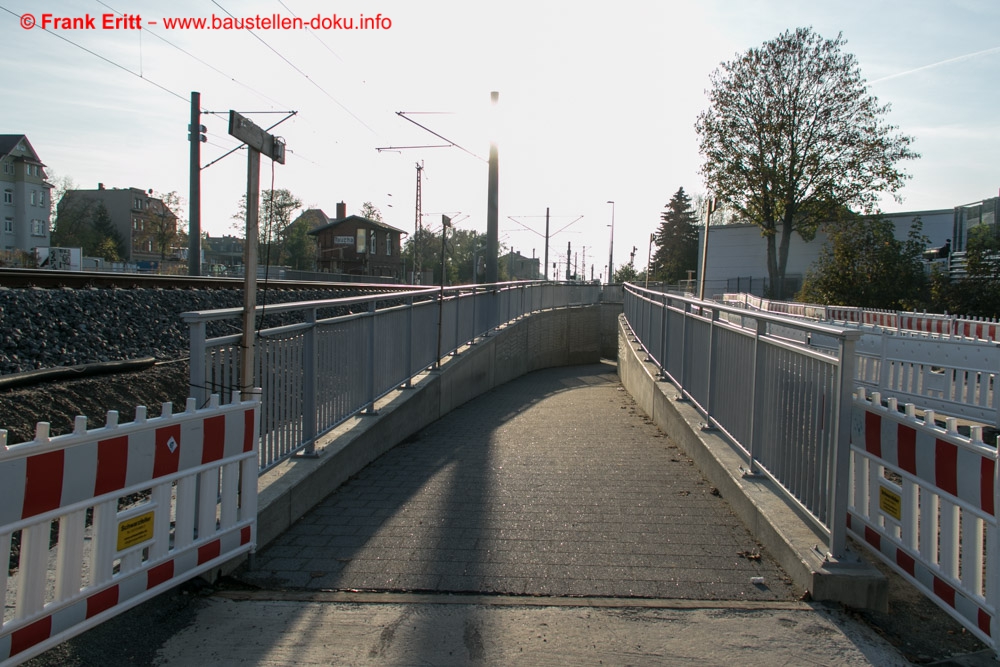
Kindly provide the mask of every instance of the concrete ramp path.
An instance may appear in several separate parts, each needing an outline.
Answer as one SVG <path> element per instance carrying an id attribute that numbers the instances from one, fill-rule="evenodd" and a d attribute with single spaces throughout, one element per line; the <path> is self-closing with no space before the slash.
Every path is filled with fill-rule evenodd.
<path id="1" fill-rule="evenodd" d="M 238 586 L 205 595 L 158 599 L 127 628 L 129 645 L 117 619 L 90 633 L 92 647 L 51 651 L 50 664 L 259 665 L 544 665 L 548 664 L 615 665 L 905 665 L 901 657 L 864 625 L 825 607 L 801 602 L 799 592 L 680 449 L 643 414 L 620 385 L 613 363 L 535 371 L 461 406 L 369 465 L 256 555 L 253 566 L 237 572 Z M 76 662 L 72 655 L 102 657 Z"/>
<path id="2" fill-rule="evenodd" d="M 193 664 L 193 652 L 211 664 L 283 665 L 288 664 L 729 664 L 905 664 L 865 629 L 833 614 L 797 601 L 800 595 L 685 455 L 645 417 L 620 385 L 613 364 L 535 371 L 464 405 L 375 461 L 256 556 L 254 566 L 237 575 L 249 588 L 213 597 L 197 623 L 167 642 L 158 665 Z"/>

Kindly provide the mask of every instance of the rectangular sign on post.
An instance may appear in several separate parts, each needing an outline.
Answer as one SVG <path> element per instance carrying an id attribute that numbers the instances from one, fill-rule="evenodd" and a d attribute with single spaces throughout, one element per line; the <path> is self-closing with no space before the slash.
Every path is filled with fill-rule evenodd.
<path id="1" fill-rule="evenodd" d="M 280 164 L 285 164 L 285 144 L 259 127 L 249 119 L 231 109 L 229 121 L 229 134 L 245 143 L 251 148 L 258 151 Z"/>

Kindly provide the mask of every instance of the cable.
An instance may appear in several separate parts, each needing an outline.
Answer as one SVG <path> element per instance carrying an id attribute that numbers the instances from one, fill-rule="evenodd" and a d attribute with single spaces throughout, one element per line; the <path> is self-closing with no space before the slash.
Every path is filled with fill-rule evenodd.
<path id="1" fill-rule="evenodd" d="M 294 64 L 278 51 L 264 40 L 252 30 L 246 30 L 245 32 L 249 33 L 301 75 L 331 100 L 339 106 L 354 119 L 374 134 L 378 134 L 373 128 L 366 123 L 341 102 L 335 98 L 302 70 Z M 236 17 L 227 10 L 216 0 L 211 1 L 229 16 L 235 20 Z"/>
<path id="2" fill-rule="evenodd" d="M 35 27 L 44 31 L 104 61 L 109 64 L 122 70 L 180 99 L 186 103 L 190 102 L 188 98 L 173 91 L 140 74 L 93 51 L 67 38 L 60 34 L 46 28 L 42 28 L 36 25 Z M 20 19 L 20 16 L 6 7 L 0 5 L 0 9 Z"/>
<path id="3" fill-rule="evenodd" d="M 146 26 L 139 32 L 141 40 L 142 33 L 147 33 L 172 47 L 235 83 L 247 89 L 261 97 L 274 103 L 279 106 L 288 106 L 282 104 L 258 90 L 242 82 L 220 70 L 209 63 L 154 32 Z M 123 14 L 102 0 L 94 0 L 118 15 L 123 15 Z"/>
<path id="4" fill-rule="evenodd" d="M 473 157 L 483 162 L 487 162 L 487 160 L 452 141 L 423 125 L 410 118 L 408 118 L 406 114 L 429 113 L 427 112 L 406 112 L 398 111 L 396 114 L 446 142 Z"/>

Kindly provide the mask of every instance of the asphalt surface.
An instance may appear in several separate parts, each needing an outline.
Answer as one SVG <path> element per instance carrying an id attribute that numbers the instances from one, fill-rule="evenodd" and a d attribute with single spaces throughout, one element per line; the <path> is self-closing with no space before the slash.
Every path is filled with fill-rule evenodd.
<path id="1" fill-rule="evenodd" d="M 801 595 L 685 455 L 641 413 L 620 385 L 613 364 L 542 370 L 512 382 L 462 406 L 375 461 L 255 556 L 253 566 L 237 573 L 236 589 L 205 596 L 181 594 L 144 609 L 145 620 L 92 630 L 89 648 L 60 647 L 37 664 L 274 665 L 385 664 L 739 664 L 903 665 L 908 663 L 866 626 L 837 611 L 798 601 Z"/>

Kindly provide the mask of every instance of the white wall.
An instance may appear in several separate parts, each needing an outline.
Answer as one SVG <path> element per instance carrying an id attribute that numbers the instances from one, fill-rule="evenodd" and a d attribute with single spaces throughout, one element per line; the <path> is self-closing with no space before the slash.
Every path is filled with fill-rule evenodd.
<path id="1" fill-rule="evenodd" d="M 728 279 L 745 278 L 754 278 L 754 292 L 758 292 L 757 281 L 768 279 L 766 245 L 766 239 L 761 235 L 760 228 L 751 224 L 710 226 L 705 292 L 707 296 L 726 291 Z M 928 237 L 928 247 L 941 247 L 952 235 L 954 212 L 951 208 L 942 210 L 907 212 L 885 215 L 896 224 L 896 239 L 906 240 L 914 218 L 920 217 L 922 224 L 922 234 Z M 804 276 L 819 256 L 822 248 L 827 242 L 826 234 L 819 231 L 814 239 L 807 243 L 796 233 L 792 236 L 785 276 Z M 699 259 L 704 236 L 704 227 L 699 232 Z"/>

